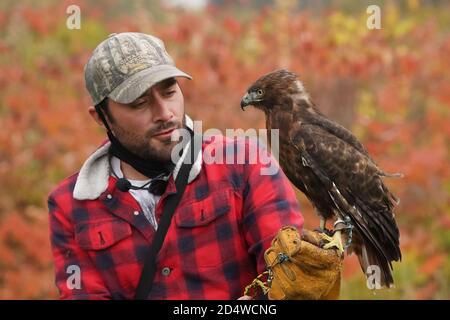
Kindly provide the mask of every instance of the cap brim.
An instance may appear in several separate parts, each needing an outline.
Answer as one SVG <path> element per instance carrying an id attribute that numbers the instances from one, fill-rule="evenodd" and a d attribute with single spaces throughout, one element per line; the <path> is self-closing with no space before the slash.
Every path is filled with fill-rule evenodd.
<path id="1" fill-rule="evenodd" d="M 108 96 L 111 99 L 117 102 L 125 104 L 131 103 L 140 97 L 152 86 L 166 79 L 174 77 L 182 77 L 192 79 L 191 76 L 183 72 L 174 66 L 170 65 L 163 65 L 161 66 L 157 66 L 145 69 L 135 74 L 123 82 L 112 91 Z"/>

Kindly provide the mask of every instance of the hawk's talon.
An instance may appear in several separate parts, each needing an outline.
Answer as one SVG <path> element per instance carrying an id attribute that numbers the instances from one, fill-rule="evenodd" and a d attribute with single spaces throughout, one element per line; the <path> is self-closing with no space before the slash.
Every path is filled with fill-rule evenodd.
<path id="1" fill-rule="evenodd" d="M 330 237 L 335 233 L 333 232 L 335 231 L 324 228 L 321 228 L 319 227 L 320 228 L 316 228 L 312 231 L 314 231 L 320 234 L 324 234 Z"/>
<path id="2" fill-rule="evenodd" d="M 326 250 L 334 248 L 336 248 L 340 256 L 342 256 L 344 252 L 344 249 L 341 238 L 341 233 L 340 231 L 336 231 L 333 235 L 334 236 L 329 236 L 324 233 L 319 234 L 321 235 L 322 240 L 327 242 L 321 247 Z"/>

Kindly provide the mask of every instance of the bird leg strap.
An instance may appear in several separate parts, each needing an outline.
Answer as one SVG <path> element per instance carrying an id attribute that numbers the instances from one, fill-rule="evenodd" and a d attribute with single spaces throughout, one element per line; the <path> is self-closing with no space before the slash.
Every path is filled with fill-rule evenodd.
<path id="1" fill-rule="evenodd" d="M 244 294 L 250 296 L 254 298 L 257 296 L 257 291 L 259 287 L 264 295 L 265 295 L 269 292 L 273 278 L 273 273 L 272 271 L 274 266 L 278 264 L 289 260 L 289 257 L 283 253 L 279 253 L 275 262 L 271 265 L 267 267 L 267 270 L 260 274 L 253 280 L 251 284 L 245 287 Z M 264 277 L 267 277 L 265 281 L 260 280 Z M 253 293 L 249 291 L 253 289 Z"/>
<path id="2" fill-rule="evenodd" d="M 342 267 L 342 260 L 335 250 L 325 250 L 319 247 L 321 238 L 319 233 L 307 230 L 303 230 L 302 239 L 295 227 L 287 226 L 280 229 L 276 237 L 272 240 L 271 245 L 266 251 L 264 256 L 267 267 L 267 271 L 256 278 L 245 290 L 246 296 L 253 288 L 261 288 L 263 293 L 268 295 L 269 299 L 277 300 L 316 299 L 335 299 L 339 297 L 340 279 L 340 275 Z M 262 276 L 266 274 L 268 277 L 266 281 L 261 281 Z"/>
<path id="3" fill-rule="evenodd" d="M 335 232 L 337 231 L 341 232 L 343 230 L 347 230 L 347 239 L 344 248 L 347 248 L 351 243 L 352 242 L 353 230 L 354 227 L 349 216 L 347 215 L 346 215 L 343 220 L 339 218 L 335 222 L 333 227 Z"/>

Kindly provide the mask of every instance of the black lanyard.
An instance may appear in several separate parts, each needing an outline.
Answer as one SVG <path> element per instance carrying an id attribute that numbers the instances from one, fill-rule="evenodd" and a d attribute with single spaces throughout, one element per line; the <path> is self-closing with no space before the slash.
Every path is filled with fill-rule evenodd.
<path id="1" fill-rule="evenodd" d="M 156 271 L 156 258 L 161 248 L 171 222 L 172 217 L 183 195 L 188 182 L 189 173 L 195 161 L 194 153 L 195 155 L 195 141 L 194 136 L 191 132 L 191 142 L 187 151 L 186 157 L 188 158 L 191 155 L 189 163 L 183 162 L 175 181 L 176 193 L 167 196 L 162 215 L 152 244 L 145 258 L 144 264 L 140 279 L 136 290 L 135 297 L 136 300 L 142 300 L 147 299 L 151 291 Z"/>

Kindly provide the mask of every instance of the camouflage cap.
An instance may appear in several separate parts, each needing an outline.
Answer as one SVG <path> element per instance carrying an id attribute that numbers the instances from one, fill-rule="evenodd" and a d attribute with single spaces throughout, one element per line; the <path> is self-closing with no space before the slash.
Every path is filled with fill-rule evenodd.
<path id="1" fill-rule="evenodd" d="M 95 106 L 97 104 L 107 97 L 119 103 L 130 103 L 140 97 L 148 88 L 161 81 L 173 77 L 184 77 L 192 80 L 192 77 L 175 67 L 174 62 L 165 49 L 164 43 L 159 39 L 153 36 L 140 33 L 125 32 L 127 33 L 112 34 L 105 40 L 96 47 L 85 67 L 85 84 Z"/>

